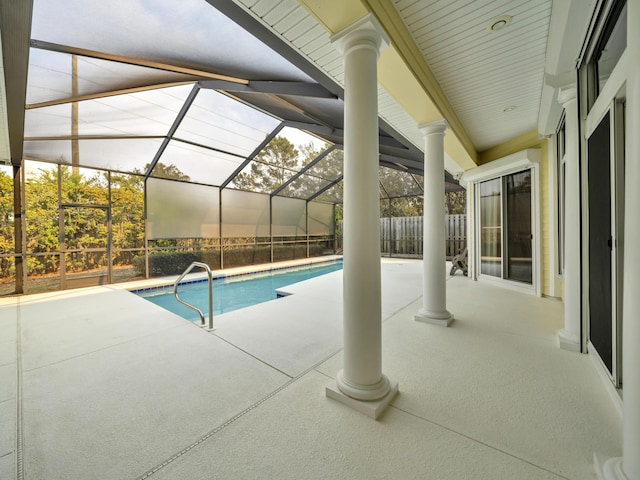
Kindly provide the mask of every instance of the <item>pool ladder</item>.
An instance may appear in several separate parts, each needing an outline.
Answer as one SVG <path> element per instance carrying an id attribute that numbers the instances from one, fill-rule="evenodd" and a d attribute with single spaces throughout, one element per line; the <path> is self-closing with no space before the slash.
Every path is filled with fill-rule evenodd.
<path id="1" fill-rule="evenodd" d="M 212 331 L 214 330 L 213 323 L 213 306 L 212 283 L 213 279 L 211 270 L 207 264 L 200 262 L 193 262 L 177 279 L 174 284 L 174 295 L 177 301 L 183 305 L 197 312 L 200 317 L 200 326 Z M 208 323 L 206 325 L 204 313 L 197 307 L 186 302 L 179 298 L 178 293 L 178 288 L 179 284 L 188 273 L 195 267 L 203 268 L 207 272 L 208 280 L 208 294 L 209 308 Z"/>

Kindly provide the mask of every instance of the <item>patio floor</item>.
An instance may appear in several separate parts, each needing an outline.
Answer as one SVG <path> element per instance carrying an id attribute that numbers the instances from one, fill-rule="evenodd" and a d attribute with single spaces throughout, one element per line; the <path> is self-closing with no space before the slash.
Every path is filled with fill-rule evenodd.
<path id="1" fill-rule="evenodd" d="M 325 389 L 342 365 L 341 271 L 291 286 L 288 297 L 216 317 L 216 332 L 207 332 L 115 285 L 46 294 L 0 299 L 0 478 L 5 479 L 283 479 L 596 479 L 591 460 L 595 451 L 611 456 L 621 455 L 621 419 L 588 357 L 558 349 L 555 334 L 562 325 L 562 303 L 455 276 L 447 278 L 448 308 L 457 318 L 449 329 L 412 320 L 421 305 L 421 263 L 414 260 L 383 259 L 383 372 L 400 384 L 400 392 L 377 422 L 325 396 Z"/>

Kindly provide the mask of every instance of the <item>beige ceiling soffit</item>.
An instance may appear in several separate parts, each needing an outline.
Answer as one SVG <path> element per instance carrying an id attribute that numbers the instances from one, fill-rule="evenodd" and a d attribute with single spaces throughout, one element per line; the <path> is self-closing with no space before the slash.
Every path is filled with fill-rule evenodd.
<path id="1" fill-rule="evenodd" d="M 191 81 L 187 82 L 173 82 L 140 87 L 135 87 L 92 94 L 83 95 L 48 101 L 30 104 L 25 105 L 25 109 L 32 109 L 58 105 L 89 100 L 105 98 L 115 96 L 135 93 L 172 87 L 186 85 L 194 84 L 196 81 Z"/>
<path id="2" fill-rule="evenodd" d="M 478 165 L 485 164 L 523 150 L 533 148 L 538 148 L 546 142 L 546 139 L 539 137 L 537 129 L 533 129 L 509 140 L 499 145 L 495 146 L 478 153 Z"/>
<path id="3" fill-rule="evenodd" d="M 473 159 L 466 150 L 463 145 L 455 135 L 447 131 L 445 134 L 444 141 L 445 151 L 454 161 L 457 166 L 450 165 L 447 169 L 451 173 L 462 171 L 477 167 L 478 163 L 477 159 Z"/>
<path id="4" fill-rule="evenodd" d="M 318 22 L 328 31 L 333 34 L 337 33 L 363 16 L 368 12 L 359 1 L 349 0 L 298 0 L 298 3 L 305 7 Z"/>
<path id="5" fill-rule="evenodd" d="M 375 16 L 388 33 L 392 43 L 422 87 L 449 124 L 452 131 L 457 137 L 472 160 L 477 160 L 477 152 L 460 121 L 422 55 L 393 4 L 387 0 L 360 0 Z"/>
<path id="6" fill-rule="evenodd" d="M 207 78 L 223 80 L 236 83 L 248 85 L 249 80 L 232 77 L 202 70 L 182 67 L 173 65 L 116 55 L 68 46 L 62 45 L 36 40 L 31 40 L 31 47 L 62 53 L 73 54 L 86 57 L 108 60 L 131 65 L 146 67 L 162 70 Z"/>

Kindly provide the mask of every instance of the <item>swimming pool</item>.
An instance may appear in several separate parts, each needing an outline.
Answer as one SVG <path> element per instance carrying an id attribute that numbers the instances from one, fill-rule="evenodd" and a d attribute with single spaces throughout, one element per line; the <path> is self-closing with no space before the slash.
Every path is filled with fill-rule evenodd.
<path id="1" fill-rule="evenodd" d="M 214 278 L 213 283 L 213 305 L 214 315 L 217 315 L 278 298 L 275 290 L 285 286 L 342 269 L 342 261 L 333 261 L 326 263 L 307 265 L 247 274 Z M 159 306 L 193 322 L 201 320 L 196 312 L 178 303 L 173 294 L 173 285 L 133 291 L 132 292 Z M 203 311 L 206 317 L 208 313 L 208 302 L 207 279 L 190 282 L 184 282 L 180 284 L 179 293 L 181 299 L 197 307 Z"/>

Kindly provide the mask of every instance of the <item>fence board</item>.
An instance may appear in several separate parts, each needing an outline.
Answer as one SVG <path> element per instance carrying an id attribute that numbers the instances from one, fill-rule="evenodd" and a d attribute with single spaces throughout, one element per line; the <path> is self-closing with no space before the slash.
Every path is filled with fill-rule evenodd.
<path id="1" fill-rule="evenodd" d="M 415 256 L 423 256 L 423 216 L 413 217 L 385 217 L 380 220 L 380 232 L 381 252 L 386 255 Z M 466 214 L 445 215 L 445 258 L 450 259 L 466 247 Z"/>

